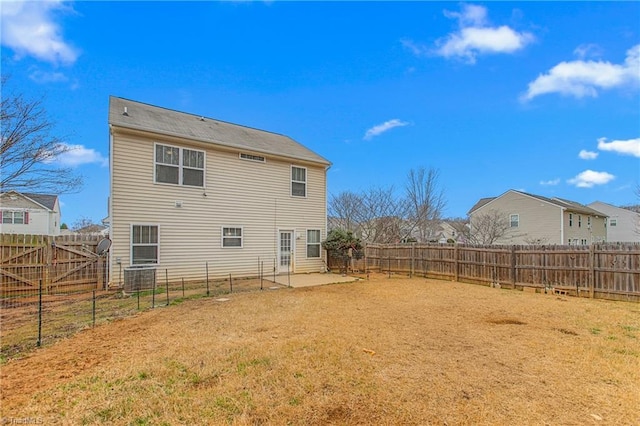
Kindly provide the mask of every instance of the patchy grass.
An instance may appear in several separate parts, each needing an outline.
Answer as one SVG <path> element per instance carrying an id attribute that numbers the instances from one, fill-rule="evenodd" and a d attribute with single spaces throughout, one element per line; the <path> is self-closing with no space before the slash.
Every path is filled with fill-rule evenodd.
<path id="1" fill-rule="evenodd" d="M 573 298 L 559 300 L 552 296 L 448 282 L 373 275 L 370 281 L 310 288 L 232 294 L 224 304 L 212 298 L 199 298 L 87 330 L 20 359 L 9 360 L 0 371 L 3 388 L 0 413 L 3 418 L 37 418 L 46 423 L 139 425 L 206 424 L 291 424 L 295 425 L 360 424 L 639 424 L 640 342 L 636 335 L 640 326 L 637 304 Z"/>
<path id="2" fill-rule="evenodd" d="M 43 296 L 42 313 L 41 346 L 49 345 L 83 330 L 94 326 L 93 294 L 89 292 L 75 294 L 47 295 Z M 38 297 L 33 295 L 28 297 L 17 297 L 0 300 L 2 307 L 0 318 L 2 325 L 2 340 L 0 350 L 0 365 L 10 359 L 22 357 L 37 348 L 38 338 Z M 126 294 L 121 291 L 97 292 L 95 307 L 95 324 L 98 325 L 132 316 L 149 309 L 166 307 L 167 303 L 167 288 L 158 281 L 158 289 Z M 206 283 L 188 283 L 183 293 L 181 286 L 174 283 L 169 289 L 168 305 L 177 305 L 187 301 L 207 297 Z M 234 279 L 234 292 L 258 291 L 261 286 L 258 279 Z M 209 288 L 209 296 L 214 297 L 229 293 L 230 289 L 227 281 L 211 281 Z"/>

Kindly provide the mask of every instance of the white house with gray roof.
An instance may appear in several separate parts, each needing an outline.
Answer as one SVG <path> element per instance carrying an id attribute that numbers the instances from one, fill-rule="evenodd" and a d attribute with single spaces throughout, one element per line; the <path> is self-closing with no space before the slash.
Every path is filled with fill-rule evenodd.
<path id="1" fill-rule="evenodd" d="M 499 196 L 480 199 L 468 212 L 472 231 L 479 228 L 475 225 L 488 217 L 503 221 L 505 228 L 494 244 L 516 245 L 531 244 L 584 245 L 607 241 L 607 230 L 605 226 L 607 215 L 599 211 L 576 202 L 559 198 L 549 198 L 514 190 L 509 190 Z"/>
<path id="2" fill-rule="evenodd" d="M 116 97 L 110 97 L 109 116 L 110 140 L 110 183 L 109 214 L 111 229 L 111 281 L 119 280 L 119 268 L 151 266 L 168 273 L 169 280 L 203 279 L 208 266 L 209 277 L 256 276 L 261 265 L 265 273 L 292 273 L 324 271 L 326 265 L 320 243 L 326 236 L 326 175 L 330 162 L 287 136 Z"/>
<path id="3" fill-rule="evenodd" d="M 8 191 L 0 195 L 0 233 L 7 234 L 17 234 L 48 235 L 55 236 L 60 234 L 60 224 L 61 215 L 58 195 L 30 193 L 23 193 L 16 191 Z"/>

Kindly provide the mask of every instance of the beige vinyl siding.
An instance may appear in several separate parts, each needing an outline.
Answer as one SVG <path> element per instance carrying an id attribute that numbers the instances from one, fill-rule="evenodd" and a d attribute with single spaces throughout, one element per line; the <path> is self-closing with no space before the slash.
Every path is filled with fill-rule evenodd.
<path id="1" fill-rule="evenodd" d="M 602 202 L 595 202 L 588 205 L 592 208 L 609 216 L 609 220 L 616 220 L 616 226 L 609 226 L 604 229 L 597 229 L 594 226 L 594 235 L 606 235 L 606 242 L 629 242 L 640 243 L 640 214 L 633 211 L 621 208 Z M 603 219 L 600 223 L 604 226 L 605 220 Z"/>
<path id="2" fill-rule="evenodd" d="M 534 239 L 538 239 L 545 244 L 562 244 L 561 239 L 561 208 L 538 199 L 514 192 L 508 192 L 501 197 L 497 198 L 486 205 L 479 210 L 480 214 L 491 209 L 497 210 L 503 213 L 508 221 L 511 214 L 519 214 L 519 226 L 508 230 L 504 237 L 497 242 L 499 244 L 526 244 Z"/>
<path id="3" fill-rule="evenodd" d="M 113 271 L 117 271 L 116 258 L 121 258 L 122 268 L 130 266 L 130 229 L 132 224 L 157 224 L 159 228 L 159 268 L 163 279 L 166 268 L 170 279 L 199 279 L 204 277 L 206 261 L 208 262 L 210 278 L 234 276 L 258 275 L 258 257 L 264 262 L 264 273 L 270 272 L 277 253 L 277 229 L 290 229 L 302 236 L 295 244 L 294 272 L 321 271 L 324 259 L 306 259 L 306 228 L 321 229 L 325 238 L 326 204 L 326 174 L 325 167 L 306 163 L 300 165 L 307 168 L 307 198 L 290 197 L 291 166 L 296 162 L 266 156 L 266 163 L 253 162 L 240 159 L 237 150 L 222 151 L 205 144 L 199 144 L 148 135 L 141 136 L 114 132 L 112 147 L 112 181 L 111 216 L 113 245 L 111 253 Z M 205 188 L 200 188 L 154 183 L 154 142 L 205 151 Z M 221 233 L 224 226 L 243 227 L 243 248 L 221 248 Z M 176 201 L 181 202 L 182 207 L 176 207 Z M 110 275 L 116 280 L 117 274 Z"/>
<path id="4" fill-rule="evenodd" d="M 594 242 L 602 242 L 606 240 L 606 234 L 605 221 L 603 217 L 599 217 L 591 216 L 591 230 L 588 226 L 588 220 L 589 214 L 569 211 L 565 211 L 564 216 L 565 237 L 562 244 L 568 244 L 568 240 L 571 239 L 573 244 L 578 244 L 585 239 L 588 245 Z M 573 214 L 573 226 L 569 226 L 569 215 Z M 579 220 L 579 216 L 581 217 L 582 225 L 578 226 Z"/>

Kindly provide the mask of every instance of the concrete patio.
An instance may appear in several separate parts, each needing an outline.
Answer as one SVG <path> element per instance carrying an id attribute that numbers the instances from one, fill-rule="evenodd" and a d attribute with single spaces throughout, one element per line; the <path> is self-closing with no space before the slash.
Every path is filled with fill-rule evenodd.
<path id="1" fill-rule="evenodd" d="M 275 283 L 284 286 L 290 286 L 295 288 L 315 286 L 339 283 L 353 282 L 359 280 L 359 278 L 346 275 L 330 273 L 309 273 L 305 274 L 277 275 L 275 278 Z M 272 278 L 267 280 L 273 282 Z"/>

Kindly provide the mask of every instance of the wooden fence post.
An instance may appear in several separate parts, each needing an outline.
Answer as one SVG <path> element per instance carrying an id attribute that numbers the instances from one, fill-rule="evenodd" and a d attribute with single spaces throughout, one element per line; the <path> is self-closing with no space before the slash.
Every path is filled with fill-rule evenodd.
<path id="1" fill-rule="evenodd" d="M 595 251 L 594 244 L 591 244 L 589 250 L 589 294 L 590 298 L 594 298 L 595 296 Z"/>
<path id="2" fill-rule="evenodd" d="M 457 282 L 459 281 L 459 262 L 458 255 L 459 257 L 458 243 L 455 243 L 454 248 L 454 281 Z"/>
<path id="3" fill-rule="evenodd" d="M 410 277 L 413 277 L 414 271 L 414 261 L 415 247 L 415 243 L 412 243 L 411 248 L 411 260 L 410 273 Z"/>
<path id="4" fill-rule="evenodd" d="M 512 289 L 516 289 L 516 254 L 515 245 L 511 245 L 511 285 Z"/>

